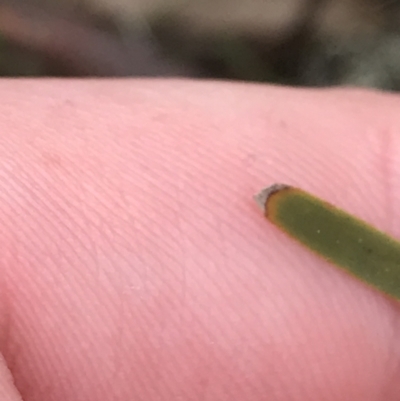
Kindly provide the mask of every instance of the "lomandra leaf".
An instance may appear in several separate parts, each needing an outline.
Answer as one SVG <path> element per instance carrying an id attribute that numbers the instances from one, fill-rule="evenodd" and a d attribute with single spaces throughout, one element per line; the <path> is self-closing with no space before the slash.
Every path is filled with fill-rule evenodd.
<path id="1" fill-rule="evenodd" d="M 281 184 L 276 184 L 261 191 L 255 198 L 268 220 L 288 235 L 323 258 L 377 289 L 400 300 L 400 242 L 350 214 L 300 189 Z"/>

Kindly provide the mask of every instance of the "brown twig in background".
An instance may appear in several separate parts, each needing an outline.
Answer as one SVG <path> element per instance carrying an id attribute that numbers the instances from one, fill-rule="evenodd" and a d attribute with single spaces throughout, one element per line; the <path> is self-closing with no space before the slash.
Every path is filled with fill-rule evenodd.
<path id="1" fill-rule="evenodd" d="M 69 75 L 88 76 L 190 76 L 195 74 L 186 67 L 175 64 L 161 53 L 154 42 L 142 35 L 133 35 L 127 40 L 122 40 L 118 36 L 74 20 L 72 16 L 60 15 L 37 6 L 18 4 L 0 4 L 0 35 L 10 42 L 34 51 L 43 56 L 65 67 Z"/>

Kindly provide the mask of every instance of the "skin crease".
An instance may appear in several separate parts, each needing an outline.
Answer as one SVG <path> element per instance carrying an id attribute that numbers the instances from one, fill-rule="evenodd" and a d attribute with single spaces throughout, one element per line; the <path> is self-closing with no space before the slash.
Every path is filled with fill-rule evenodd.
<path id="1" fill-rule="evenodd" d="M 186 400 L 190 401 L 261 400 L 355 401 L 398 400 L 400 395 L 400 312 L 398 303 L 369 288 L 294 243 L 265 220 L 251 196 L 276 181 L 298 186 L 364 219 L 400 239 L 400 130 L 399 97 L 357 90 L 299 90 L 240 84 L 160 80 L 60 81 L 1 81 L 0 132 L 0 241 L 3 247 L 0 256 L 0 398 L 5 401 Z"/>

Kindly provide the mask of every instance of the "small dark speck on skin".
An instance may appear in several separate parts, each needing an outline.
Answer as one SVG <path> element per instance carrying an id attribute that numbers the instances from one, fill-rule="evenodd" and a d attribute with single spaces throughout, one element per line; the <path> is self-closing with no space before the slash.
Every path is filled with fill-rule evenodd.
<path id="1" fill-rule="evenodd" d="M 59 155 L 53 153 L 47 152 L 43 152 L 42 155 L 43 164 L 47 167 L 52 168 L 58 168 L 62 167 L 62 163 L 61 158 Z"/>

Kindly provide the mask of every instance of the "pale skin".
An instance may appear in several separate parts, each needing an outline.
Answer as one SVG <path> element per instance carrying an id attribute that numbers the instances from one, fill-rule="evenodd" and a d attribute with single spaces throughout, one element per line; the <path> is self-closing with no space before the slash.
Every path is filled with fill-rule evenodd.
<path id="1" fill-rule="evenodd" d="M 189 400 L 198 401 L 252 400 L 362 401 L 399 400 L 400 388 L 400 312 L 398 303 L 359 283 L 294 243 L 266 221 L 251 197 L 262 188 L 276 182 L 299 186 L 356 215 L 400 239 L 400 135 L 400 101 L 397 97 L 360 91 L 306 91 L 259 86 L 175 81 L 127 81 L 100 82 L 38 81 L 2 81 L 0 115 L 0 239 L 2 246 L 0 258 L 0 341 L 2 356 L 0 367 L 0 399 L 6 401 Z"/>

